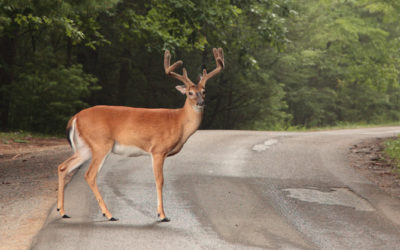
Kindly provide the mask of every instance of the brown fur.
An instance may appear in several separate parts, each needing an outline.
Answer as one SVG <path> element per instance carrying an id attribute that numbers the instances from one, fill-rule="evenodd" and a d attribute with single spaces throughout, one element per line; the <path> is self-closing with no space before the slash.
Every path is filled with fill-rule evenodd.
<path id="1" fill-rule="evenodd" d="M 165 215 L 163 207 L 162 190 L 164 181 L 163 176 L 163 165 L 165 158 L 179 152 L 187 140 L 198 128 L 202 119 L 203 110 L 205 81 L 210 78 L 207 74 L 203 74 L 206 78 L 201 79 L 201 84 L 195 85 L 188 79 L 186 73 L 182 76 L 172 71 L 183 63 L 178 62 L 169 67 L 170 54 L 166 52 L 165 63 L 166 73 L 184 82 L 186 86 L 177 89 L 186 94 L 187 98 L 183 108 L 177 109 L 155 109 L 135 108 L 119 106 L 97 106 L 83 110 L 70 119 L 67 126 L 68 138 L 75 119 L 75 136 L 81 139 L 90 150 L 92 159 L 85 177 L 97 200 L 103 214 L 110 220 L 114 220 L 99 191 L 96 182 L 96 177 L 105 158 L 112 150 L 116 143 L 126 146 L 135 146 L 150 154 L 153 159 L 153 169 L 156 182 L 158 206 L 157 210 L 161 220 L 168 221 Z M 87 160 L 88 156 L 78 150 L 58 167 L 59 180 L 58 201 L 58 208 L 61 215 L 65 218 L 64 205 L 64 179 L 67 173 Z M 214 52 L 214 56 L 220 56 L 216 59 L 217 67 L 210 75 L 215 75 L 223 68 L 223 54 L 220 53 Z"/>

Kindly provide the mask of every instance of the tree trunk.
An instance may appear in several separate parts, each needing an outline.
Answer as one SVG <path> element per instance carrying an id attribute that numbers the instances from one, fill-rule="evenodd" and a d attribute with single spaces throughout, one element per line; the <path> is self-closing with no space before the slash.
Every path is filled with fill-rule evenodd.
<path id="1" fill-rule="evenodd" d="M 72 39 L 69 37 L 67 37 L 67 51 L 66 66 L 69 67 L 72 65 Z"/>
<path id="2" fill-rule="evenodd" d="M 129 80 L 130 76 L 130 51 L 126 50 L 125 49 L 124 54 L 127 57 L 121 57 L 119 76 L 117 97 L 118 97 L 117 103 L 120 105 L 126 105 L 127 101 L 127 84 Z"/>
<path id="3" fill-rule="evenodd" d="M 10 97 L 10 87 L 14 79 L 14 67 L 16 59 L 16 49 L 18 29 L 16 25 L 13 30 L 11 27 L 11 33 L 9 36 L 5 36 L 0 39 L 0 65 L 1 63 L 0 72 L 0 129 L 3 130 L 7 129 L 9 127 Z"/>

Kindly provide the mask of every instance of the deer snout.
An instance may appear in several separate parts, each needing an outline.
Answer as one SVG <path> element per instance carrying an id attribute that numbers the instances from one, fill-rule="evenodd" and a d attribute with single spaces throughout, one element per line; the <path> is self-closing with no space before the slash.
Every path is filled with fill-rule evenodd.
<path id="1" fill-rule="evenodd" d="M 204 106 L 204 98 L 199 94 L 201 93 L 198 93 L 197 98 L 197 100 L 196 105 L 199 106 Z"/>

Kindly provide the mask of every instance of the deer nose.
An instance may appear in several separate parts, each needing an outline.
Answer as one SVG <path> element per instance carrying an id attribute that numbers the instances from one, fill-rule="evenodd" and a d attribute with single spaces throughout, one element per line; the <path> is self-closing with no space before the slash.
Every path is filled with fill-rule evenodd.
<path id="1" fill-rule="evenodd" d="M 197 103 L 198 106 L 203 106 L 204 104 L 204 100 L 202 99 L 203 100 L 198 100 Z"/>
<path id="2" fill-rule="evenodd" d="M 203 106 L 204 104 L 204 98 L 202 97 L 200 93 L 197 93 L 196 97 L 197 95 L 197 104 L 196 102 L 197 106 Z"/>

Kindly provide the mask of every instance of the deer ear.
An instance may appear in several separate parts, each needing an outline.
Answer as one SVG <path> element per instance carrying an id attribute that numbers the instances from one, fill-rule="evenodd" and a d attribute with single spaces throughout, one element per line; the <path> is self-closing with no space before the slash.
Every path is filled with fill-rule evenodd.
<path id="1" fill-rule="evenodd" d="M 180 85 L 176 86 L 176 89 L 180 92 L 185 95 L 186 93 L 186 86 L 184 85 Z"/>

